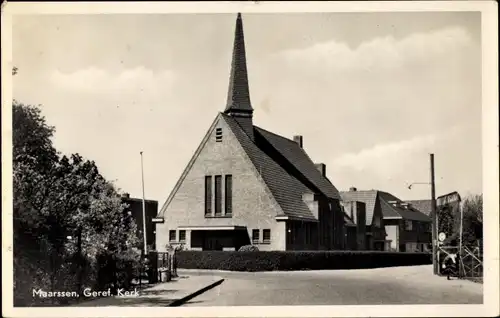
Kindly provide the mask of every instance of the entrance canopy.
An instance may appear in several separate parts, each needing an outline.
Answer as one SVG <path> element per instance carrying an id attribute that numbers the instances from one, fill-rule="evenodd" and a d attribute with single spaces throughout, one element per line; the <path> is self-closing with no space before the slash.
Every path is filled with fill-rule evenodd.
<path id="1" fill-rule="evenodd" d="M 188 230 L 190 233 L 190 247 L 205 250 L 237 250 L 242 246 L 251 244 L 250 241 L 249 235 L 245 226 L 230 225 L 206 225 L 202 226 L 179 226 L 178 230 Z"/>

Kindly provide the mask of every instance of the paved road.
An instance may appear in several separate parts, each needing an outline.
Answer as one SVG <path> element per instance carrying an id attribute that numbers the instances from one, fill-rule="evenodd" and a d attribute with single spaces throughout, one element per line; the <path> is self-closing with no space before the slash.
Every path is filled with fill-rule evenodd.
<path id="1" fill-rule="evenodd" d="M 222 284 L 188 302 L 183 306 L 236 306 L 291 305 L 374 305 L 405 304 L 481 304 L 483 300 L 483 285 L 468 281 L 458 280 L 447 281 L 446 278 L 432 276 L 432 266 L 403 267 L 363 270 L 314 271 L 286 272 L 243 273 L 215 271 L 211 272 L 183 272 L 192 275 L 217 275 L 226 279 Z"/>

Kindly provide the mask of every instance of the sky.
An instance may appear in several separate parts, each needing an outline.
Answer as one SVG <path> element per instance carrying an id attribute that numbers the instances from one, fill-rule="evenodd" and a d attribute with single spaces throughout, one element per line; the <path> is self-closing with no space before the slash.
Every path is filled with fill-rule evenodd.
<path id="1" fill-rule="evenodd" d="M 482 193 L 481 105 L 481 18 L 478 12 L 402 12 L 396 13 L 255 13 L 243 14 L 251 99 L 254 109 L 254 125 L 290 138 L 302 134 L 305 149 L 314 162 L 326 164 L 327 176 L 340 191 L 353 186 L 361 190 L 377 189 L 389 192 L 404 200 L 430 198 L 430 186 L 423 184 L 407 189 L 412 182 L 429 182 L 429 153 L 435 153 L 436 191 L 437 196 L 456 191 L 463 195 Z M 142 197 L 140 151 L 144 151 L 145 198 L 164 202 L 219 111 L 223 111 L 226 100 L 236 14 L 192 14 L 104 15 L 33 15 L 15 16 L 13 20 L 13 63 L 19 70 L 13 81 L 13 95 L 19 102 L 42 105 L 42 111 L 49 124 L 55 126 L 54 146 L 63 154 L 77 153 L 96 162 L 102 174 L 131 196 Z"/>

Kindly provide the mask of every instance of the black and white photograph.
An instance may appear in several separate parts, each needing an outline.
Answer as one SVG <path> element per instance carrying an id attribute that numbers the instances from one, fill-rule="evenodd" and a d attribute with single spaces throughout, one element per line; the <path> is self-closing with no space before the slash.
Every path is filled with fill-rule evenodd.
<path id="1" fill-rule="evenodd" d="M 322 316 L 493 316 L 498 314 L 498 74 L 497 3 L 486 1 L 435 2 L 419 9 L 423 2 L 334 2 L 265 2 L 148 3 L 48 4 L 7 3 L 2 10 L 2 50 L 2 198 L 3 268 L 4 314 L 9 317 L 86 316 Z"/>

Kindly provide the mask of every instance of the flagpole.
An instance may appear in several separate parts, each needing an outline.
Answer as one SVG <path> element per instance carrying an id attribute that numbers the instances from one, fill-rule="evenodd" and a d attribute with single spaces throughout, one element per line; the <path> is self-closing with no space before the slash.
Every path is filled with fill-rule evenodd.
<path id="1" fill-rule="evenodd" d="M 143 153 L 142 151 L 140 152 L 141 158 L 141 165 L 142 185 L 142 197 L 143 217 L 143 230 L 144 250 L 144 254 L 146 257 L 147 253 L 147 242 L 146 223 L 146 212 L 145 197 L 144 180 L 143 161 Z"/>

